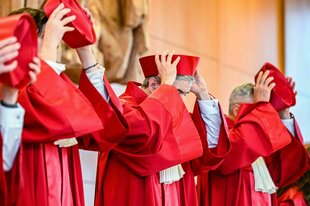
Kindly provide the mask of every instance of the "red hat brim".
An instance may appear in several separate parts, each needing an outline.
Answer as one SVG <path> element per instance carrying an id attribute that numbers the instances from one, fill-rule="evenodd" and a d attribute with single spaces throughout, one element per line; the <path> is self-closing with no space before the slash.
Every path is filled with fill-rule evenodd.
<path id="1" fill-rule="evenodd" d="M 186 55 L 174 54 L 172 58 L 172 62 L 178 57 L 180 57 L 180 61 L 177 65 L 177 75 L 185 75 L 192 76 L 195 74 L 200 57 Z M 155 60 L 155 55 L 151 55 L 149 56 L 145 56 L 140 58 L 139 61 L 145 77 L 155 76 L 158 75 L 158 71 Z"/>
<path id="2" fill-rule="evenodd" d="M 5 17 L 0 19 L 0 39 L 3 39 L 14 36 L 16 37 L 21 46 L 19 50 L 19 55 L 14 59 L 6 63 L 8 64 L 11 63 L 16 59 L 18 63 L 17 68 L 12 71 L 8 73 L 4 73 L 0 75 L 0 81 L 5 84 L 9 86 L 17 88 L 21 88 L 28 84 L 30 80 L 29 74 L 28 74 L 30 70 L 29 63 L 33 61 L 33 58 L 37 56 L 38 50 L 37 42 L 38 42 L 36 25 L 33 19 L 30 15 L 26 13 L 22 13 L 22 14 Z"/>
<path id="3" fill-rule="evenodd" d="M 267 70 L 271 71 L 270 72 L 269 76 L 273 77 L 274 78 L 273 82 L 277 85 L 272 89 L 271 95 L 270 102 L 277 111 L 284 110 L 282 109 L 288 108 L 295 105 L 296 103 L 296 97 L 294 93 L 293 88 L 291 87 L 289 82 L 281 72 L 273 65 L 269 63 L 265 63 L 255 76 L 255 82 L 257 78 L 260 71 L 264 72 Z"/>
<path id="4" fill-rule="evenodd" d="M 70 23 L 65 26 L 75 27 L 75 30 L 71 32 L 66 32 L 63 37 L 63 40 L 72 48 L 77 48 L 92 44 L 96 42 L 96 35 L 92 24 L 90 20 L 87 16 L 85 12 L 76 0 L 48 0 L 45 4 L 44 6 L 44 10 L 47 16 L 49 17 L 54 10 L 62 3 L 65 5 L 65 8 L 71 8 L 71 12 L 67 15 L 75 15 L 76 19 Z"/>

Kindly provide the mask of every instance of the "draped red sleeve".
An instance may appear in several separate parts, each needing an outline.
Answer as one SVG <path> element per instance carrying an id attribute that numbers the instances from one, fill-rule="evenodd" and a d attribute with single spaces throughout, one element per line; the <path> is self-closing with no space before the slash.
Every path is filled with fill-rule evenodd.
<path id="1" fill-rule="evenodd" d="M 201 155 L 202 151 L 199 137 L 191 118 L 175 88 L 167 85 L 162 85 L 139 105 L 135 105 L 128 101 L 123 104 L 124 111 L 124 115 L 129 124 L 129 129 L 124 140 L 115 148 L 114 152 L 120 161 L 134 172 L 142 176 L 146 176 L 154 173 L 171 166 L 185 162 Z M 119 98 L 126 99 L 126 93 Z"/>
<path id="2" fill-rule="evenodd" d="M 234 124 L 230 130 L 230 140 L 232 145 L 232 149 L 218 169 L 224 174 L 229 174 L 241 168 L 249 165 L 253 162 L 260 156 L 265 157 L 282 148 L 291 142 L 291 138 L 287 130 L 276 112 L 269 103 L 259 103 L 255 104 L 245 104 L 241 106 L 239 113 Z"/>
<path id="3" fill-rule="evenodd" d="M 158 171 L 181 163 L 197 157 L 202 154 L 202 147 L 200 141 L 199 135 L 184 104 L 175 88 L 167 85 L 162 85 L 158 88 L 148 97 L 142 90 L 132 83 L 128 83 L 126 91 L 120 98 L 123 105 L 124 116 L 128 122 L 129 128 L 123 139 L 111 152 L 100 155 L 98 171 L 95 205 L 160 205 L 163 201 L 161 186 L 158 181 Z M 117 188 L 112 186 L 117 184 Z"/>
<path id="4" fill-rule="evenodd" d="M 303 138 L 299 128 L 296 120 L 294 120 L 295 130 L 295 137 L 291 135 L 291 143 L 287 145 L 280 150 L 265 158 L 266 163 L 269 171 L 274 182 L 278 187 L 284 187 L 293 183 L 299 179 L 306 171 L 310 169 L 310 159 L 306 149 L 303 143 Z"/>
<path id="5" fill-rule="evenodd" d="M 22 135 L 23 142 L 34 142 L 41 143 L 53 141 L 59 139 L 76 137 L 102 129 L 103 127 L 99 117 L 98 117 L 89 101 L 85 98 L 79 89 L 75 87 L 65 75 L 61 75 L 60 77 L 43 61 L 41 61 L 42 66 L 41 71 L 37 78 L 36 82 L 20 91 L 18 102 L 25 108 L 24 127 Z"/>
<path id="6" fill-rule="evenodd" d="M 199 107 L 198 102 L 196 102 L 193 112 L 192 117 L 195 124 L 199 133 L 203 147 L 203 155 L 200 157 L 192 161 L 193 172 L 194 171 L 196 175 L 206 173 L 210 170 L 216 169 L 221 163 L 229 152 L 231 148 L 230 142 L 228 136 L 228 129 L 224 115 L 220 108 L 222 123 L 220 127 L 219 139 L 218 144 L 216 148 L 210 148 L 208 147 L 206 126 L 201 116 L 201 113 Z"/>
<path id="7" fill-rule="evenodd" d="M 89 80 L 84 71 L 83 71 L 80 78 L 80 83 L 79 88 L 91 103 L 93 106 L 103 125 L 103 129 L 99 131 L 86 135 L 80 140 L 80 147 L 88 150 L 92 150 L 105 152 L 109 150 L 119 143 L 124 137 L 124 133 L 128 127 L 127 121 L 125 119 L 122 114 L 123 110 L 122 106 L 105 77 L 104 78 L 104 84 L 108 94 L 109 98 L 109 102 L 106 101 L 92 84 Z"/>
<path id="8" fill-rule="evenodd" d="M 231 150 L 216 170 L 209 171 L 207 174 L 201 174 L 198 178 L 198 199 L 200 205 L 211 206 L 225 205 L 240 206 L 260 205 L 263 204 L 269 205 L 268 201 L 271 198 L 269 194 L 256 192 L 254 189 L 254 179 L 253 172 L 250 165 L 260 156 L 265 157 L 283 148 L 287 145 L 291 143 L 291 136 L 283 124 L 278 114 L 270 104 L 261 102 L 254 104 L 246 104 L 241 106 L 235 122 L 227 118 L 227 122 L 229 127 L 229 138 L 231 142 Z"/>

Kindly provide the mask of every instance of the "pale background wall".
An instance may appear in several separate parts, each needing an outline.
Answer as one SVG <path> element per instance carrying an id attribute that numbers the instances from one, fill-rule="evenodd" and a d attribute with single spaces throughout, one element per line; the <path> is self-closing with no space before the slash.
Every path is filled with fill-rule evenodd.
<path id="1" fill-rule="evenodd" d="M 303 134 L 306 142 L 309 144 L 310 142 L 310 125 L 309 121 L 310 113 L 310 0 L 286 0 L 285 17 L 285 65 L 287 74 L 294 77 L 297 83 L 298 96 L 297 97 L 297 105 L 293 109 L 295 115 L 298 120 Z"/>

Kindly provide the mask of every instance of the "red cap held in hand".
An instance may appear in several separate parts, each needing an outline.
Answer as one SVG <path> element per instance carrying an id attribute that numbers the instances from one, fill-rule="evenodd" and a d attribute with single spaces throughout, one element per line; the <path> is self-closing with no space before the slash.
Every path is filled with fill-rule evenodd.
<path id="1" fill-rule="evenodd" d="M 38 41 L 37 36 L 37 30 L 36 25 L 32 17 L 26 13 L 22 14 L 5 17 L 0 19 L 0 39 L 3 39 L 14 36 L 16 37 L 21 46 L 19 50 L 19 54 L 16 58 L 9 62 L 7 62 L 8 64 L 15 60 L 18 62 L 17 68 L 12 71 L 8 73 L 4 73 L 0 75 L 0 82 L 12 87 L 21 88 L 30 82 L 30 78 L 28 74 L 30 70 L 29 63 L 33 61 L 33 58 L 37 56 L 38 49 L 37 42 Z"/>
<path id="2" fill-rule="evenodd" d="M 277 111 L 283 110 L 284 109 L 295 105 L 296 103 L 296 98 L 292 87 L 291 87 L 289 82 L 285 77 L 276 67 L 269 63 L 265 63 L 255 76 L 255 82 L 257 78 L 260 71 L 264 72 L 267 70 L 271 71 L 270 72 L 269 76 L 274 77 L 273 81 L 276 85 L 273 89 L 271 93 L 271 97 L 270 102 Z"/>
<path id="3" fill-rule="evenodd" d="M 172 56 L 172 63 L 178 56 L 180 57 L 180 61 L 177 65 L 177 75 L 184 75 L 193 76 L 196 70 L 200 58 L 195 56 L 192 56 L 176 54 Z M 139 61 L 145 77 L 155 76 L 158 75 L 158 70 L 155 61 L 155 55 L 150 55 L 152 56 L 148 56 L 142 57 L 139 60 Z"/>
<path id="4" fill-rule="evenodd" d="M 75 30 L 71 32 L 66 32 L 63 37 L 63 40 L 72 48 L 77 48 L 92 44 L 97 41 L 96 40 L 96 35 L 92 24 L 90 20 L 87 16 L 85 12 L 76 0 L 47 0 L 47 1 L 44 6 L 44 10 L 47 16 L 49 17 L 54 10 L 62 3 L 64 4 L 65 8 L 71 8 L 71 12 L 67 15 L 75 15 L 77 19 L 66 25 L 75 28 Z"/>

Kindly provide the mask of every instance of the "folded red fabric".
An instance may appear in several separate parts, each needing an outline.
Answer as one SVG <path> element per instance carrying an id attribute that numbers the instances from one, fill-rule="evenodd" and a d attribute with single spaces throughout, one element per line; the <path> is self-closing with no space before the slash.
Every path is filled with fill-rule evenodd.
<path id="1" fill-rule="evenodd" d="M 269 76 L 275 77 L 274 78 L 273 82 L 277 84 L 276 85 L 273 89 L 271 93 L 271 97 L 270 102 L 277 111 L 283 110 L 284 109 L 295 105 L 296 103 L 296 98 L 293 89 L 290 85 L 289 82 L 281 72 L 273 65 L 267 62 L 262 67 L 255 76 L 255 82 L 257 78 L 260 71 L 266 72 L 264 71 L 269 70 L 270 72 Z"/>
<path id="2" fill-rule="evenodd" d="M 37 41 L 38 43 L 37 34 L 37 30 L 36 25 L 32 17 L 26 13 L 16 15 L 0 18 L 0 39 L 3 39 L 14 36 L 16 37 L 18 42 L 21 44 L 21 48 L 19 50 L 19 55 L 14 59 L 6 63 L 8 64 L 17 59 L 18 65 L 16 69 L 8 73 L 4 73 L 0 75 L 0 82 L 1 82 L 9 86 L 17 88 L 21 88 L 27 84 L 30 80 L 28 73 L 30 69 L 29 67 L 29 63 L 32 62 L 33 58 L 37 56 L 38 50 Z"/>
<path id="3" fill-rule="evenodd" d="M 65 5 L 65 8 L 71 8 L 71 12 L 67 15 L 75 15 L 76 19 L 72 22 L 68 24 L 67 25 L 67 26 L 74 27 L 76 29 L 74 31 L 65 33 L 64 37 L 63 35 L 63 40 L 72 48 L 77 48 L 92 44 L 97 41 L 96 40 L 96 35 L 91 22 L 82 8 L 76 0 L 47 0 L 47 1 L 44 6 L 44 10 L 48 17 L 49 17 L 54 10 L 62 3 Z"/>
<path id="4" fill-rule="evenodd" d="M 186 55 L 175 54 L 172 58 L 172 63 L 179 55 L 180 59 L 180 60 L 177 66 L 177 74 L 180 75 L 186 75 L 193 76 L 195 72 L 200 59 L 199 57 Z M 155 76 L 158 75 L 158 70 L 155 61 L 155 55 L 151 55 L 149 56 L 145 56 L 140 58 L 139 61 L 145 77 Z"/>

